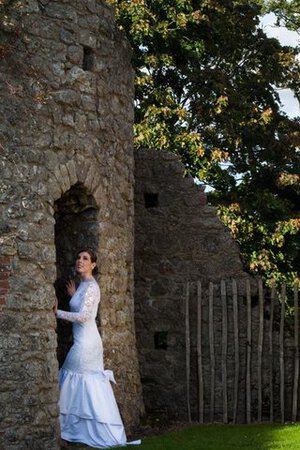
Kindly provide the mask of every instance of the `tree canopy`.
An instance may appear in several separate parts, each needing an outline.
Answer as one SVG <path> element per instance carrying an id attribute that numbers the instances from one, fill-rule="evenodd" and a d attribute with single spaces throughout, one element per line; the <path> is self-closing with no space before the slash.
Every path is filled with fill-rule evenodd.
<path id="1" fill-rule="evenodd" d="M 277 17 L 277 24 L 284 26 L 289 29 L 295 31 L 299 33 L 300 27 L 300 0 L 268 0 L 266 3 L 266 12 L 273 12 Z"/>
<path id="2" fill-rule="evenodd" d="M 292 282 L 299 274 L 299 258 L 300 130 L 299 118 L 291 119 L 282 111 L 278 89 L 291 88 L 299 100 L 300 90 L 300 78 L 298 49 L 281 45 L 277 39 L 267 37 L 260 25 L 260 17 L 266 11 L 274 10 L 280 20 L 291 18 L 297 29 L 295 18 L 299 20 L 297 5 L 299 1 L 271 1 L 215 0 L 109 0 L 115 5 L 117 23 L 126 34 L 133 48 L 133 63 L 136 71 L 135 128 L 135 146 L 169 150 L 181 155 L 186 171 L 213 188 L 209 201 L 218 206 L 220 216 L 240 245 L 244 260 L 249 269 L 269 279 Z"/>

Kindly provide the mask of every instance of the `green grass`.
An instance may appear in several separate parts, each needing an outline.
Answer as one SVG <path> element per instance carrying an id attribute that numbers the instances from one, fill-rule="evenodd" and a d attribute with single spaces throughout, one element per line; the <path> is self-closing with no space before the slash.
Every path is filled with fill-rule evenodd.
<path id="1" fill-rule="evenodd" d="M 300 424 L 293 424 L 285 425 L 273 424 L 271 425 L 195 425 L 183 428 L 179 431 L 144 438 L 140 436 L 142 440 L 142 444 L 138 446 L 127 446 L 126 448 L 134 450 L 280 450 L 300 450 Z M 92 448 L 78 444 L 69 444 L 67 448 L 77 450 L 87 450 Z M 125 449 L 122 446 L 117 449 Z"/>

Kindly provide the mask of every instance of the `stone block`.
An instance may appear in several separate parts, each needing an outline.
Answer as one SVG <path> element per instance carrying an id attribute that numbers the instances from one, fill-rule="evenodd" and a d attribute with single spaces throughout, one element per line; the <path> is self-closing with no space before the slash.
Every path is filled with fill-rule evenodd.
<path id="1" fill-rule="evenodd" d="M 62 176 L 61 177 L 60 167 L 56 167 L 53 172 L 54 178 L 57 184 L 59 185 L 61 193 L 62 194 L 67 191 L 65 182 Z"/>
<path id="2" fill-rule="evenodd" d="M 63 164 L 62 163 L 59 167 L 60 174 L 64 192 L 68 191 L 70 188 L 71 184 L 69 176 L 69 173 L 65 165 Z"/>
<path id="3" fill-rule="evenodd" d="M 83 83 L 82 81 L 79 85 L 79 89 L 81 93 L 96 95 L 97 88 L 96 77 L 94 73 L 89 72 L 89 77 L 86 77 L 86 78 Z"/>
<path id="4" fill-rule="evenodd" d="M 75 84 L 85 83 L 89 78 L 89 74 L 80 67 L 78 66 L 73 66 L 67 73 L 63 82 L 71 86 Z"/>
<path id="5" fill-rule="evenodd" d="M 78 45 L 69 45 L 67 49 L 67 57 L 70 62 L 76 66 L 80 66 L 78 65 L 81 64 L 83 59 L 83 47 Z"/>
<path id="6" fill-rule="evenodd" d="M 74 161 L 75 160 L 71 160 L 66 163 L 66 167 L 69 175 L 70 183 L 71 186 L 75 184 L 78 180 L 77 174 L 76 171 L 76 165 Z"/>
<path id="7" fill-rule="evenodd" d="M 87 174 L 91 163 L 87 163 L 83 157 L 83 161 L 82 159 L 81 162 L 78 161 L 76 168 L 77 177 L 78 181 L 84 184 L 85 184 Z"/>
<path id="8" fill-rule="evenodd" d="M 50 309 L 53 305 L 54 302 L 53 297 L 53 290 L 48 286 L 44 286 L 39 288 L 31 295 L 31 304 L 33 309 L 35 309 L 44 310 L 45 308 Z"/>
<path id="9" fill-rule="evenodd" d="M 21 8 L 23 13 L 31 14 L 33 13 L 37 13 L 40 11 L 38 2 L 36 1 L 38 0 L 27 0 L 22 6 Z"/>
<path id="10" fill-rule="evenodd" d="M 68 126 L 72 128 L 76 128 L 75 127 L 74 117 L 73 114 L 66 114 L 66 115 L 62 117 L 62 122 L 63 124 Z"/>
<path id="11" fill-rule="evenodd" d="M 87 119 L 86 114 L 80 111 L 81 112 L 75 113 L 75 124 L 77 131 L 82 132 L 86 132 L 87 130 Z"/>
<path id="12" fill-rule="evenodd" d="M 80 43 L 81 44 L 89 48 L 94 49 L 97 47 L 97 41 L 96 37 L 90 30 L 82 29 L 79 32 L 78 40 Z"/>
<path id="13" fill-rule="evenodd" d="M 88 170 L 86 174 L 86 180 L 85 184 L 88 189 L 92 192 L 93 190 L 93 181 L 96 176 L 97 172 L 95 171 L 97 170 L 95 165 L 93 164 L 92 163 Z"/>
<path id="14" fill-rule="evenodd" d="M 58 63 L 53 63 L 51 66 L 51 70 L 52 72 L 55 77 L 63 77 L 65 74 L 65 64 L 62 62 L 56 62 Z"/>
<path id="15" fill-rule="evenodd" d="M 85 5 L 88 11 L 94 14 L 95 13 L 101 13 L 102 15 L 102 10 L 100 11 L 98 11 L 97 6 L 98 6 L 95 0 L 86 0 Z"/>
<path id="16" fill-rule="evenodd" d="M 49 201 L 52 202 L 60 198 L 63 192 L 62 188 L 61 188 L 60 184 L 58 184 L 56 179 L 53 174 L 52 177 L 53 177 L 50 182 L 50 179 L 47 187 L 48 189 Z"/>
<path id="17" fill-rule="evenodd" d="M 60 39 L 64 44 L 74 44 L 74 48 L 75 47 L 76 41 L 76 36 L 73 31 L 66 30 L 62 28 L 59 33 Z"/>
<path id="18" fill-rule="evenodd" d="M 75 90 L 69 89 L 65 89 L 56 92 L 53 95 L 54 100 L 58 103 L 60 103 L 66 105 L 74 106 L 79 106 L 80 104 L 80 93 L 76 92 Z"/>
<path id="19" fill-rule="evenodd" d="M 94 96 L 82 94 L 81 99 L 81 105 L 84 111 L 91 111 L 96 112 L 96 101 Z"/>
<path id="20" fill-rule="evenodd" d="M 60 4 L 57 2 L 49 2 L 45 7 L 45 11 L 48 16 L 52 18 L 59 19 L 63 21 L 69 20 L 73 23 L 77 23 L 77 14 L 75 8 L 74 8 L 70 5 L 64 4 Z"/>
<path id="21" fill-rule="evenodd" d="M 96 56 L 94 59 L 94 65 L 93 70 L 97 73 L 101 74 L 103 73 L 104 75 L 104 71 L 107 70 L 107 62 L 101 58 L 100 58 Z"/>
<path id="22" fill-rule="evenodd" d="M 85 28 L 91 32 L 95 33 L 95 35 L 98 31 L 100 22 L 100 18 L 96 15 L 95 14 L 91 15 L 87 15 L 83 17 L 79 18 L 78 23 L 80 27 Z"/>

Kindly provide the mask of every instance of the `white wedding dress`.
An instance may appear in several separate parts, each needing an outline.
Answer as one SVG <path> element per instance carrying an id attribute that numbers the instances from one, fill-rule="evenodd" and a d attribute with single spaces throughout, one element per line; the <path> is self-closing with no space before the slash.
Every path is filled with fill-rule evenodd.
<path id="1" fill-rule="evenodd" d="M 94 278 L 81 282 L 70 302 L 71 312 L 58 310 L 56 317 L 73 322 L 73 344 L 59 373 L 60 397 L 59 405 L 60 413 L 61 437 L 68 441 L 83 443 L 96 448 L 107 448 L 126 444 L 126 436 L 118 408 L 110 382 L 115 382 L 112 371 L 104 370 L 103 363 L 103 352 L 102 341 L 95 322 L 100 296 L 100 289 Z"/>

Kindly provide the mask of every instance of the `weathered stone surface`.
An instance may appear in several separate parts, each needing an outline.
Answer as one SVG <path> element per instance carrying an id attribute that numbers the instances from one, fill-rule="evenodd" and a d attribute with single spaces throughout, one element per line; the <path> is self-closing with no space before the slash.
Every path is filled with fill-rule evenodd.
<path id="1" fill-rule="evenodd" d="M 190 177 L 184 179 L 184 169 L 177 156 L 166 152 L 151 150 L 140 150 L 135 153 L 135 299 L 137 338 L 142 382 L 146 410 L 186 420 L 186 393 L 184 377 L 185 371 L 185 326 L 184 311 L 185 283 L 200 280 L 206 285 L 210 281 L 215 282 L 223 278 L 235 277 L 238 279 L 245 278 L 238 247 L 230 237 L 228 232 L 217 217 L 215 209 L 203 204 L 203 190 L 198 188 Z M 197 409 L 197 394 L 193 391 L 191 395 L 193 412 Z M 191 315 L 195 318 L 196 308 L 195 303 L 191 308 Z M 205 353 L 209 345 L 206 338 L 204 345 Z M 220 321 L 221 316 L 216 314 L 216 322 Z M 217 407 L 222 406 L 222 397 Z"/>
<path id="2" fill-rule="evenodd" d="M 233 420 L 233 408 L 235 369 L 234 329 L 233 320 L 233 294 L 232 279 L 237 279 L 239 338 L 239 388 L 237 422 L 246 423 L 246 351 L 251 346 L 251 420 L 257 421 L 258 413 L 258 334 L 259 313 L 257 303 L 257 286 L 255 280 L 243 271 L 238 246 L 217 217 L 216 209 L 206 205 L 202 187 L 196 186 L 191 178 L 183 178 L 183 167 L 175 154 L 152 150 L 140 150 L 135 155 L 135 310 L 138 348 L 144 399 L 147 412 L 166 417 L 187 420 L 185 314 L 186 282 L 190 282 L 189 310 L 191 363 L 190 368 L 190 400 L 192 420 L 198 420 L 198 406 L 197 337 L 197 314 L 198 302 L 196 282 L 202 281 L 201 331 L 202 364 L 204 388 L 204 422 L 210 421 L 211 377 L 211 361 L 209 336 L 212 330 L 209 326 L 208 284 L 212 283 L 214 296 L 213 311 L 213 328 L 215 359 L 214 421 L 223 422 L 223 381 L 222 348 L 224 343 L 222 298 L 220 290 L 220 280 L 226 280 L 226 301 L 228 334 L 227 339 L 227 402 L 229 423 Z M 264 333 L 262 357 L 262 382 L 263 420 L 269 420 L 270 404 L 270 371 L 269 334 L 270 302 L 265 288 L 264 315 Z M 280 421 L 280 381 L 277 368 L 280 360 L 279 333 L 280 303 L 276 302 L 273 329 L 273 369 L 274 421 Z M 294 351 L 290 330 L 286 326 L 284 343 L 286 419 L 291 421 Z M 247 342 L 246 280 L 250 281 L 252 297 L 252 342 Z"/>
<path id="3" fill-rule="evenodd" d="M 116 394 L 126 426 L 137 425 L 142 408 L 142 400 L 135 340 L 133 309 L 133 174 L 129 175 L 127 167 L 133 168 L 132 132 L 133 118 L 133 75 L 128 44 L 124 44 L 114 24 L 112 11 L 102 0 L 40 1 L 28 0 L 19 25 L 20 33 L 8 58 L 1 58 L 1 76 L 7 81 L 0 88 L 0 179 L 0 372 L 1 421 L 0 447 L 6 450 L 43 449 L 56 449 L 59 432 L 57 428 L 58 372 L 56 324 L 52 311 L 55 294 L 53 285 L 57 277 L 70 276 L 77 248 L 88 244 L 96 249 L 99 259 L 102 299 L 99 320 L 106 353 L 106 366 L 114 370 L 117 381 Z"/>

